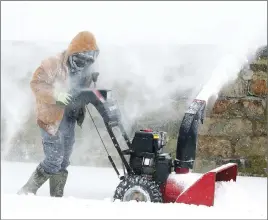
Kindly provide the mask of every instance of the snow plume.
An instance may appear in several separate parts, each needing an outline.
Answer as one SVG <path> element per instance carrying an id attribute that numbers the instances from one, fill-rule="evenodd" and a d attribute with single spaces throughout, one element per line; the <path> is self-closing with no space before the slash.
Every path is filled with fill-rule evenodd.
<path id="1" fill-rule="evenodd" d="M 3 40 L 1 42 L 1 116 L 1 145 L 2 157 L 5 158 L 9 153 L 11 146 L 22 140 L 15 139 L 20 132 L 23 136 L 27 131 L 30 118 L 35 116 L 34 101 L 34 97 L 30 87 L 30 81 L 33 73 L 40 64 L 41 60 L 55 51 L 47 49 L 45 45 L 26 42 L 18 42 Z M 26 139 L 26 137 L 22 137 L 22 139 Z"/>
<path id="2" fill-rule="evenodd" d="M 257 48 L 267 44 L 267 2 L 263 1 L 239 2 L 183 2 L 179 1 L 169 2 L 164 1 L 156 2 L 101 2 L 1 2 L 2 31 L 1 36 L 3 40 L 35 41 L 37 46 L 44 42 L 54 41 L 63 42 L 65 46 L 81 30 L 90 30 L 96 35 L 101 52 L 95 68 L 100 72 L 98 86 L 104 88 L 113 88 L 117 94 L 117 98 L 121 98 L 122 110 L 125 114 L 130 124 L 143 115 L 158 110 L 165 110 L 160 118 L 163 120 L 172 119 L 178 112 L 173 112 L 171 107 L 174 101 L 174 93 L 191 101 L 203 89 L 198 97 L 206 100 L 211 96 L 217 94 L 223 85 L 236 78 L 241 67 L 246 64 L 250 54 L 254 53 Z M 19 86 L 19 80 L 24 77 L 29 67 L 31 73 L 43 58 L 61 50 L 63 47 L 55 47 L 48 43 L 43 48 L 47 52 L 42 52 L 37 49 L 31 51 L 27 48 L 23 51 L 2 50 L 2 66 L 9 62 L 10 66 L 9 72 L 2 69 L 2 120 L 6 120 L 8 126 L 4 133 L 8 140 L 15 134 L 27 118 L 32 108 L 32 96 L 27 82 L 25 87 Z"/>
<path id="3" fill-rule="evenodd" d="M 163 108 L 166 113 L 160 117 L 164 120 L 174 118 L 178 113 L 172 111 L 171 106 L 173 93 L 177 93 L 181 97 L 186 96 L 190 101 L 197 96 L 207 101 L 212 96 L 217 95 L 222 86 L 234 80 L 241 68 L 249 62 L 251 57 L 259 47 L 267 44 L 267 2 L 252 3 L 254 2 L 187 2 L 180 2 L 136 3 L 132 2 L 128 5 L 134 10 L 125 12 L 132 20 L 127 23 L 127 17 L 123 20 L 126 24 L 121 32 L 124 37 L 118 34 L 117 39 L 113 38 L 113 43 L 109 41 L 109 31 L 105 36 L 107 40 L 101 41 L 102 53 L 98 61 L 101 74 L 101 80 L 103 86 L 111 84 L 120 85 L 126 85 L 124 109 L 130 119 L 134 120 L 147 113 Z M 123 27 L 123 21 L 120 21 L 112 26 L 119 30 L 118 26 Z M 139 15 L 134 17 L 135 8 L 140 5 Z M 97 32 L 101 39 L 103 33 Z"/>
<path id="4" fill-rule="evenodd" d="M 5 42 L 1 41 L 1 112 L 1 116 L 2 134 L 1 138 L 2 156 L 5 157 L 9 152 L 10 147 L 12 143 L 15 144 L 13 139 L 17 134 L 18 132 L 22 130 L 24 125 L 30 116 L 32 104 L 32 99 L 31 94 L 29 88 L 29 83 L 27 82 L 30 66 L 32 60 L 28 57 L 29 60 L 24 60 L 23 57 L 27 56 L 27 48 L 24 53 L 23 51 L 14 49 L 19 45 L 7 41 Z"/>

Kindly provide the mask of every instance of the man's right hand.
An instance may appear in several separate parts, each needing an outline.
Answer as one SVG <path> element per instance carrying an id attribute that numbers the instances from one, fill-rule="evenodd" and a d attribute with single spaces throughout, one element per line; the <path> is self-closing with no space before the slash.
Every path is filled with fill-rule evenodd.
<path id="1" fill-rule="evenodd" d="M 71 100 L 72 97 L 69 93 L 65 92 L 61 92 L 55 91 L 54 94 L 54 96 L 56 100 L 56 102 L 64 105 L 68 105 Z"/>

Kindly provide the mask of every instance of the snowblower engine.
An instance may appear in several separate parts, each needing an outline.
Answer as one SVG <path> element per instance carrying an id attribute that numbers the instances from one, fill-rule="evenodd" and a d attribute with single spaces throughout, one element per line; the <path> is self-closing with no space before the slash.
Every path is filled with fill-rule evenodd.
<path id="1" fill-rule="evenodd" d="M 135 174 L 138 175 L 145 176 L 150 179 L 160 184 L 165 182 L 172 170 L 172 159 L 170 153 L 163 153 L 164 147 L 167 143 L 167 139 L 166 132 L 155 132 L 149 129 L 144 130 L 136 131 L 131 145 L 131 150 L 129 163 Z"/>

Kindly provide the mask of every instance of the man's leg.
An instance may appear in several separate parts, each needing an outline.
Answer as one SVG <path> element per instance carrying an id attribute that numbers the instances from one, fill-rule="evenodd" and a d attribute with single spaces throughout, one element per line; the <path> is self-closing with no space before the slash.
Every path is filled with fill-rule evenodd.
<path id="1" fill-rule="evenodd" d="M 64 151 L 63 140 L 60 131 L 54 136 L 49 134 L 45 131 L 41 129 L 42 140 L 44 153 L 45 154 L 45 158 L 37 167 L 27 182 L 20 190 L 17 194 L 26 194 L 31 193 L 36 194 L 37 190 L 52 176 L 59 172 L 60 170 L 64 155 Z"/>
<path id="2" fill-rule="evenodd" d="M 53 136 L 49 135 L 49 134 L 42 130 L 43 144 L 44 153 L 45 155 L 45 159 L 41 162 L 41 166 L 43 167 L 45 171 L 51 174 L 55 174 L 59 172 L 60 171 L 64 156 L 64 141 L 61 127 L 60 125 L 57 135 Z"/>
<path id="3" fill-rule="evenodd" d="M 69 125 L 67 132 L 63 134 L 64 140 L 64 154 L 63 161 L 61 167 L 62 170 L 66 170 L 66 169 L 70 164 L 70 157 L 73 151 L 73 147 L 75 142 L 75 121 L 71 121 L 70 120 Z"/>
<path id="4" fill-rule="evenodd" d="M 64 153 L 63 160 L 61 164 L 61 170 L 55 175 L 51 177 L 49 181 L 50 185 L 50 195 L 53 197 L 62 197 L 64 193 L 64 190 L 68 176 L 68 172 L 66 168 L 69 166 L 70 162 L 70 160 L 69 160 L 73 150 L 73 146 L 75 142 L 75 120 L 71 120 L 65 117 L 64 117 L 62 133 L 64 146 Z"/>

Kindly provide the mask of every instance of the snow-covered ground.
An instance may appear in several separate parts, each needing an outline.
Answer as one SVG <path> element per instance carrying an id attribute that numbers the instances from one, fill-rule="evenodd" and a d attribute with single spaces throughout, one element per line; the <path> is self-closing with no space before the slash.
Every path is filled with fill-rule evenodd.
<path id="1" fill-rule="evenodd" d="M 21 218 L 36 219 L 53 219 L 61 218 L 68 219 L 87 219 L 92 218 L 99 219 L 103 218 L 116 219 L 144 218 L 159 219 L 245 219 L 267 219 L 267 178 L 238 177 L 237 182 L 222 183 L 216 191 L 215 205 L 212 207 L 199 206 L 180 204 L 159 204 L 128 202 L 130 203 L 111 202 L 111 198 L 116 187 L 119 182 L 116 175 L 112 169 L 107 168 L 69 167 L 70 176 L 66 188 L 65 198 L 49 198 L 48 182 L 40 189 L 37 196 L 20 196 L 16 195 L 17 190 L 24 184 L 37 164 L 1 162 L 1 219 Z"/>

